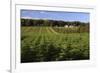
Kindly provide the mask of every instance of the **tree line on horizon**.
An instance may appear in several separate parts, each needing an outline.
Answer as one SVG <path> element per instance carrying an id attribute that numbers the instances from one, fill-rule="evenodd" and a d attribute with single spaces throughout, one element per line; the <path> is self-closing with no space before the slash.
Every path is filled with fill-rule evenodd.
<path id="1" fill-rule="evenodd" d="M 36 19 L 25 19 L 21 18 L 21 26 L 51 26 L 55 27 L 53 26 L 60 27 L 64 27 L 65 25 L 70 26 L 84 26 L 89 27 L 89 22 L 85 23 L 86 22 L 74 21 L 64 21 L 58 20 L 60 21 L 56 20 L 50 20 Z"/>

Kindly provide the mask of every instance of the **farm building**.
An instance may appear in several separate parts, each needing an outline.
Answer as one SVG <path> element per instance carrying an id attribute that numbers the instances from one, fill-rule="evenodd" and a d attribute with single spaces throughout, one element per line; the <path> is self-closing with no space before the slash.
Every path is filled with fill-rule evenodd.
<path id="1" fill-rule="evenodd" d="M 76 26 L 73 25 L 68 25 L 70 26 L 67 25 L 63 26 L 67 28 L 72 28 Z"/>
<path id="2" fill-rule="evenodd" d="M 70 26 L 66 25 L 64 27 L 68 28 Z"/>

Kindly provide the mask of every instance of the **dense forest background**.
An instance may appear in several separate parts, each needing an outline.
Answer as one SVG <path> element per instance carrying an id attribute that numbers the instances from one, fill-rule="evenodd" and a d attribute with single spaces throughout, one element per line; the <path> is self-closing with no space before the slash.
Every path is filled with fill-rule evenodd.
<path id="1" fill-rule="evenodd" d="M 62 21 L 58 20 L 60 21 L 56 20 L 49 20 L 37 19 L 39 20 L 35 19 L 21 19 L 21 25 L 24 26 L 53 26 L 64 27 L 65 25 L 72 26 L 70 25 L 77 26 L 89 26 L 89 22 L 85 23 L 86 22 L 74 21 Z"/>

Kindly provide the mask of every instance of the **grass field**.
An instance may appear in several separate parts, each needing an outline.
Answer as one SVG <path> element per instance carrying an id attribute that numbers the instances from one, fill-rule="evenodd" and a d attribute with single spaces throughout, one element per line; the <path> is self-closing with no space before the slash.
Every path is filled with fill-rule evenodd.
<path id="1" fill-rule="evenodd" d="M 84 60 L 89 59 L 89 32 L 82 32 L 84 33 L 74 32 L 69 33 L 65 32 L 68 31 L 68 28 L 63 28 L 65 27 L 61 28 L 47 27 L 39 27 L 25 26 L 27 27 L 23 26 L 21 28 L 21 61 L 22 63 L 31 62 L 42 62 L 47 61 L 45 62 L 50 61 L 61 61 L 78 60 Z M 75 31 L 78 28 L 73 28 L 71 29 L 71 28 L 69 29 Z"/>

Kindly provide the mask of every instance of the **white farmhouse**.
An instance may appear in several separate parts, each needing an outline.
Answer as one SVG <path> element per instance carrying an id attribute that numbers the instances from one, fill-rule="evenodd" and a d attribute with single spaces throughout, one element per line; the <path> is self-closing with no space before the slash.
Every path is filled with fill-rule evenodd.
<path id="1" fill-rule="evenodd" d="M 69 28 L 72 28 L 76 26 L 70 25 Z"/>
<path id="2" fill-rule="evenodd" d="M 73 25 L 69 25 L 71 26 L 66 25 L 63 27 L 68 28 L 72 28 L 76 26 Z"/>
<path id="3" fill-rule="evenodd" d="M 66 25 L 64 27 L 68 28 L 70 26 Z"/>

